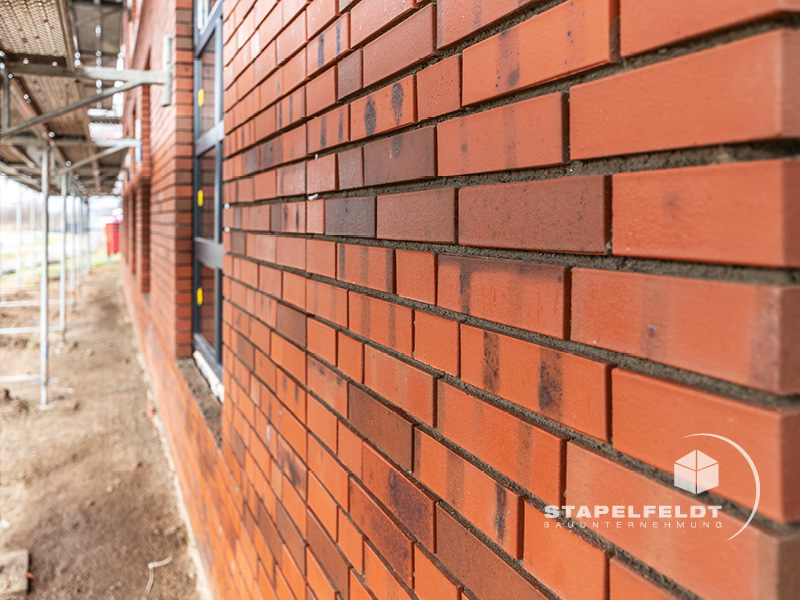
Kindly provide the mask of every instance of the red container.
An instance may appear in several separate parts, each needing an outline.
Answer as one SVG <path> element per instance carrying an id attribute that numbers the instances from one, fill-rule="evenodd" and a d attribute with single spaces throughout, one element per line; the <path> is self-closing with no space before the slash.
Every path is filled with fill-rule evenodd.
<path id="1" fill-rule="evenodd" d="M 120 246 L 120 224 L 118 221 L 113 223 L 106 223 L 105 227 L 107 246 L 107 254 L 110 256 L 119 252 Z"/>

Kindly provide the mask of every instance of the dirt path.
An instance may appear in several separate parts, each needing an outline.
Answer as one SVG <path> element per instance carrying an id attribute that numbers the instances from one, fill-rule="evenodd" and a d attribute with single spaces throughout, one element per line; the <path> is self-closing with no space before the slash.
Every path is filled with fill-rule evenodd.
<path id="1" fill-rule="evenodd" d="M 148 389 L 136 356 L 134 339 L 118 286 L 118 270 L 114 265 L 95 270 L 83 284 L 75 310 L 71 310 L 66 344 L 56 332 L 51 337 L 51 376 L 59 380 L 52 385 L 56 408 L 43 412 L 26 408 L 38 406 L 38 386 L 9 386 L 12 399 L 0 400 L 0 516 L 10 527 L 0 521 L 0 551 L 28 548 L 33 572 L 30 600 L 95 599 L 111 600 L 152 599 L 191 600 L 200 597 L 196 590 L 194 565 L 187 553 L 186 530 L 178 510 L 170 472 L 157 431 L 146 415 Z M 38 335 L 0 340 L 0 372 L 14 374 L 38 369 Z M 2 326 L 22 325 L 21 321 L 38 322 L 36 309 L 1 309 Z M 148 564 L 171 556 L 173 561 L 155 570 L 153 587 L 147 594 Z"/>

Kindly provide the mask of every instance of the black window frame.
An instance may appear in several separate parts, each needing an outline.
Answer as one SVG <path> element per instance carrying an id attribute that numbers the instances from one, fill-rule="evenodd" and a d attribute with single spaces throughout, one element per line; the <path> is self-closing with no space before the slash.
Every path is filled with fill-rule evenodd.
<path id="1" fill-rule="evenodd" d="M 223 64 L 222 0 L 216 0 L 202 29 L 194 28 L 193 137 L 193 291 L 192 332 L 193 348 L 200 353 L 208 365 L 221 381 L 222 369 L 222 271 L 223 267 L 222 222 L 223 198 L 222 173 L 222 163 L 224 131 L 222 97 L 223 85 L 222 80 Z M 214 239 L 201 237 L 202 218 L 208 218 L 199 204 L 199 193 L 203 188 L 203 155 L 215 149 L 214 202 Z M 214 126 L 202 133 L 202 117 L 199 103 L 200 91 L 203 87 L 203 56 L 213 45 L 214 57 Z M 214 270 L 214 337 L 213 344 L 202 335 L 200 305 L 206 301 L 204 290 L 201 297 L 201 275 L 203 266 Z"/>

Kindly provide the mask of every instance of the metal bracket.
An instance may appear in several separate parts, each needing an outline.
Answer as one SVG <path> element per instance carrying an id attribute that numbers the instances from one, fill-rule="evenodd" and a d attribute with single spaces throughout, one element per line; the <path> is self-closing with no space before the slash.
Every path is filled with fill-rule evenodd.
<path id="1" fill-rule="evenodd" d="M 31 63 L 27 64 L 9 61 L 6 65 L 6 71 L 18 76 L 62 77 L 75 80 L 117 82 L 147 84 L 165 84 L 169 77 L 165 71 L 156 71 L 124 69 L 120 70 L 106 67 L 93 67 L 89 66 L 77 67 L 72 70 L 62 67 Z"/>
<path id="2" fill-rule="evenodd" d="M 172 103 L 173 77 L 175 66 L 173 52 L 173 36 L 169 35 L 165 35 L 163 39 L 162 58 L 162 73 L 166 74 L 166 79 L 163 83 L 162 92 L 162 106 L 168 106 Z"/>

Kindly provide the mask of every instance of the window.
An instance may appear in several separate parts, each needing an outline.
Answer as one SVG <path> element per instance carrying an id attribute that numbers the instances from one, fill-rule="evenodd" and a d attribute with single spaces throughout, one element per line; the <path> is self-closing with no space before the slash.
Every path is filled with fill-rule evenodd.
<path id="1" fill-rule="evenodd" d="M 214 13 L 221 14 L 218 10 L 220 2 L 214 2 L 214 0 L 195 0 L 195 21 L 196 29 L 201 31 L 207 28 L 207 27 L 214 17 Z"/>
<path id="2" fill-rule="evenodd" d="M 218 379 L 221 375 L 222 264 L 223 260 L 222 231 L 222 141 L 224 134 L 222 118 L 222 37 L 221 0 L 217 1 L 209 11 L 209 0 L 196 0 L 196 29 L 194 39 L 194 138 L 193 181 L 194 193 L 193 227 L 194 253 L 193 266 L 194 300 L 193 323 L 193 345 L 204 374 L 209 368 Z"/>

